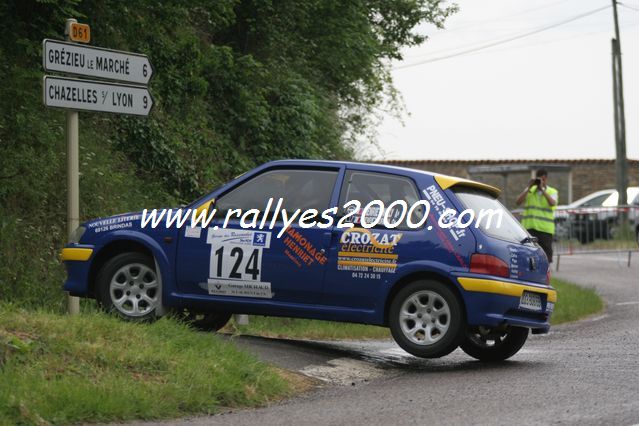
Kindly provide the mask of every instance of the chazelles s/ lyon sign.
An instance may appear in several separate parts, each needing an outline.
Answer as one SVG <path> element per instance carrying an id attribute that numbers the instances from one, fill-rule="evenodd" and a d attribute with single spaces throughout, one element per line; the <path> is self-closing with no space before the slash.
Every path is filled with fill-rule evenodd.
<path id="1" fill-rule="evenodd" d="M 44 102 L 46 106 L 70 109 L 144 116 L 149 114 L 153 105 L 153 100 L 147 88 L 143 87 L 95 81 L 49 76 L 44 76 Z"/>

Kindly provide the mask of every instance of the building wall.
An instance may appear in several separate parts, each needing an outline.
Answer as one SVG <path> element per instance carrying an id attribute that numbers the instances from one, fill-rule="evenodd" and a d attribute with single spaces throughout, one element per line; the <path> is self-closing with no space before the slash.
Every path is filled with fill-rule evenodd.
<path id="1" fill-rule="evenodd" d="M 511 172 L 506 175 L 490 173 L 469 173 L 470 167 L 486 165 L 511 165 L 515 164 L 528 165 L 535 169 L 540 165 L 549 169 L 549 184 L 559 190 L 559 204 L 567 204 L 593 192 L 603 189 L 614 188 L 616 184 L 616 173 L 614 160 L 536 160 L 532 161 L 512 160 L 501 161 L 487 160 L 457 161 L 397 160 L 379 161 L 379 163 L 389 164 L 471 179 L 486 183 L 502 189 L 501 200 L 509 209 L 516 208 L 515 201 L 516 197 L 526 186 L 531 176 L 531 172 Z M 628 168 L 629 186 L 639 186 L 639 160 L 629 160 Z M 553 170 L 553 167 L 568 166 L 570 172 L 562 170 Z M 570 192 L 570 174 L 572 174 L 572 198 Z"/>
<path id="2" fill-rule="evenodd" d="M 616 184 L 616 174 L 614 162 L 608 165 L 598 164 L 593 164 L 586 167 L 577 167 L 573 168 L 573 185 L 575 196 L 575 200 L 595 191 L 600 189 L 615 188 Z M 630 161 L 628 167 L 628 186 L 639 186 L 639 161 Z"/>

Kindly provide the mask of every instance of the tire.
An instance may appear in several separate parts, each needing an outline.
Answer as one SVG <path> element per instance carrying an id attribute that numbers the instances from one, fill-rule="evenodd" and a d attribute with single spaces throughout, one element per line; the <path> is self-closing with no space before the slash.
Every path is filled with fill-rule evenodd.
<path id="1" fill-rule="evenodd" d="M 127 252 L 115 256 L 106 262 L 98 272 L 96 282 L 98 292 L 98 301 L 105 311 L 115 313 L 125 320 L 142 321 L 155 319 L 155 312 L 161 298 L 159 283 L 153 259 L 149 256 L 136 252 Z"/>
<path id="2" fill-rule="evenodd" d="M 616 238 L 620 237 L 620 231 L 623 231 L 620 227 L 620 223 L 618 223 L 617 219 L 612 219 L 607 222 L 606 227 L 606 235 L 608 240 L 612 240 Z"/>
<path id="3" fill-rule="evenodd" d="M 224 327 L 231 318 L 232 314 L 227 312 L 211 312 L 203 313 L 193 312 L 186 309 L 175 312 L 178 319 L 186 323 L 197 330 L 210 332 L 211 331 L 217 331 Z"/>
<path id="4" fill-rule="evenodd" d="M 483 327 L 479 327 L 467 331 L 466 335 L 460 345 L 460 347 L 464 352 L 472 357 L 484 362 L 497 362 L 505 360 L 511 357 L 519 351 L 523 346 L 527 339 L 529 332 L 528 328 L 516 327 L 507 327 L 502 330 L 491 330 Z"/>
<path id="5" fill-rule="evenodd" d="M 423 358 L 436 358 L 444 356 L 455 350 L 464 336 L 465 324 L 465 317 L 460 300 L 449 286 L 438 281 L 430 280 L 419 280 L 409 284 L 400 290 L 391 302 L 388 321 L 391 332 L 398 345 L 412 355 Z"/>

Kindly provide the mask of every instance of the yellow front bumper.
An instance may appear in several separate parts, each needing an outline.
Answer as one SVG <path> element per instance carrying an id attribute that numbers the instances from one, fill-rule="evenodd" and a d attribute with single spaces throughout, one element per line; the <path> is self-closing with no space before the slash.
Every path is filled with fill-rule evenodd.
<path id="1" fill-rule="evenodd" d="M 87 248 L 80 248 L 66 247 L 68 248 L 63 248 L 60 254 L 61 261 L 87 261 L 91 256 L 93 252 L 93 249 Z"/>

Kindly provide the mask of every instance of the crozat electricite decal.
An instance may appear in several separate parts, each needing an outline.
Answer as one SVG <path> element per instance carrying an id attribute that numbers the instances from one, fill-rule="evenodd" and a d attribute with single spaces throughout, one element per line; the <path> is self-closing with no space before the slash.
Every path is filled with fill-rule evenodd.
<path id="1" fill-rule="evenodd" d="M 342 271 L 349 271 L 353 272 L 353 278 L 366 278 L 372 276 L 377 277 L 382 273 L 395 273 L 397 265 L 398 255 L 395 251 L 397 244 L 403 235 L 402 233 L 375 232 L 362 228 L 351 228 L 343 233 L 340 239 L 337 268 Z"/>

